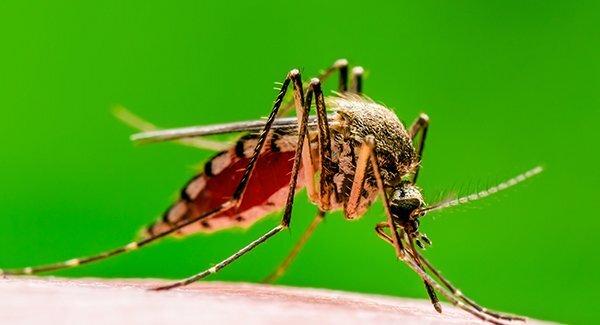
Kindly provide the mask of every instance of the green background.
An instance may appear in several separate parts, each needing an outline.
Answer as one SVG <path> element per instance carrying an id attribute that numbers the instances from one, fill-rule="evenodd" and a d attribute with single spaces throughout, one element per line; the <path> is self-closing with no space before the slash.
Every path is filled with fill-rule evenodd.
<path id="1" fill-rule="evenodd" d="M 448 192 L 469 193 L 541 164 L 547 169 L 542 175 L 488 200 L 427 216 L 421 227 L 435 243 L 426 253 L 459 288 L 488 307 L 572 324 L 597 321 L 598 265 L 598 160 L 600 6 L 595 2 L 551 1 L 461 1 L 378 3 L 374 1 L 250 3 L 109 1 L 94 4 L 71 1 L 1 1 L 0 6 L 0 204 L 0 266 L 13 267 L 49 262 L 96 252 L 129 242 L 141 227 L 158 216 L 194 171 L 212 153 L 170 144 L 132 146 L 127 137 L 133 132 L 110 115 L 111 106 L 118 103 L 162 126 L 171 127 L 253 119 L 267 115 L 276 93 L 273 83 L 282 80 L 288 70 L 297 66 L 309 78 L 341 56 L 368 69 L 364 89 L 369 96 L 393 108 L 408 123 L 424 110 L 432 119 L 420 183 L 430 203 Z M 373 225 L 384 218 L 379 202 L 360 221 L 348 222 L 337 212 L 325 221 L 280 284 L 425 298 L 422 282 L 395 259 L 392 250 L 373 234 Z M 146 249 L 97 264 L 57 273 L 66 276 L 182 278 L 211 265 L 278 223 L 273 215 L 249 230 L 229 230 L 209 236 L 197 235 L 181 240 L 169 239 Z M 278 237 L 209 280 L 259 281 L 282 259 L 315 213 L 303 192 L 299 194 L 291 231 Z"/>

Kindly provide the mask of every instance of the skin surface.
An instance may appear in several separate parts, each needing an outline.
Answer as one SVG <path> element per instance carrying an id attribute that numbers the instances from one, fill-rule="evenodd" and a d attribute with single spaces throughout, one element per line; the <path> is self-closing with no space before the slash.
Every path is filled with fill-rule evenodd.
<path id="1" fill-rule="evenodd" d="M 180 324 L 305 324 L 309 323 L 330 324 L 400 323 L 405 324 L 478 324 L 482 323 L 464 312 L 445 304 L 442 316 L 435 312 L 428 301 L 351 293 L 326 290 L 238 283 L 202 282 L 180 289 L 164 292 L 152 292 L 144 289 L 166 284 L 164 281 L 153 280 L 62 279 L 58 278 L 12 278 L 0 280 L 0 312 L 2 323 L 11 324 L 53 323 L 66 324 L 84 323 L 89 324 L 157 324 L 166 322 Z M 529 319 L 527 323 L 515 322 L 513 324 L 549 324 Z"/>

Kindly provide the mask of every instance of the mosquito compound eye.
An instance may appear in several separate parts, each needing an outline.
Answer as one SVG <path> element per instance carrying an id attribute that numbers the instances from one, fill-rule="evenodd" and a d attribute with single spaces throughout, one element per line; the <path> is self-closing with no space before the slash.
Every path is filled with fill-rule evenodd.
<path id="1" fill-rule="evenodd" d="M 418 199 L 399 199 L 392 202 L 391 209 L 393 214 L 400 216 L 406 216 L 406 217 L 410 216 L 412 212 L 419 208 L 421 204 Z"/>

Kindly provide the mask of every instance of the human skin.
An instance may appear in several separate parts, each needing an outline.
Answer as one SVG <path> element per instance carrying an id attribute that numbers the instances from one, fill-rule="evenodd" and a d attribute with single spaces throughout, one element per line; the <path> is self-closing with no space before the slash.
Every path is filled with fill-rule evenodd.
<path id="1" fill-rule="evenodd" d="M 375 323 L 380 324 L 394 323 L 403 324 L 479 324 L 483 323 L 471 315 L 448 304 L 443 304 L 443 314 L 437 314 L 427 300 L 398 298 L 325 290 L 242 283 L 202 282 L 170 291 L 157 292 L 146 290 L 168 282 L 156 280 L 65 279 L 45 277 L 41 278 L 8 278 L 0 280 L 0 320 L 6 324 L 159 324 L 168 323 L 179 324 L 355 324 Z M 529 320 L 525 324 L 548 324 L 539 321 Z"/>

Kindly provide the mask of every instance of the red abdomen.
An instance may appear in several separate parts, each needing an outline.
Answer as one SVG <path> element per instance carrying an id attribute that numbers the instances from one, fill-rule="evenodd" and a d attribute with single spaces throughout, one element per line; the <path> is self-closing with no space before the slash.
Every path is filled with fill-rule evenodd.
<path id="1" fill-rule="evenodd" d="M 272 212 L 282 209 L 287 197 L 294 157 L 294 151 L 286 151 L 272 150 L 272 144 L 266 147 L 258 159 L 239 207 L 228 210 L 209 218 L 181 229 L 177 234 L 185 235 L 197 232 L 209 232 L 232 227 L 248 227 L 262 217 Z M 250 154 L 252 146 L 248 146 L 248 142 L 256 142 L 251 138 L 247 137 L 241 139 L 235 147 L 227 151 L 219 153 L 206 163 L 204 172 L 191 180 L 182 190 L 180 200 L 164 213 L 162 220 L 156 222 L 149 227 L 147 232 L 152 235 L 166 230 L 176 223 L 183 220 L 193 218 L 212 210 L 229 200 L 239 183 L 248 164 Z M 299 176 L 297 190 L 305 185 L 303 178 Z"/>

